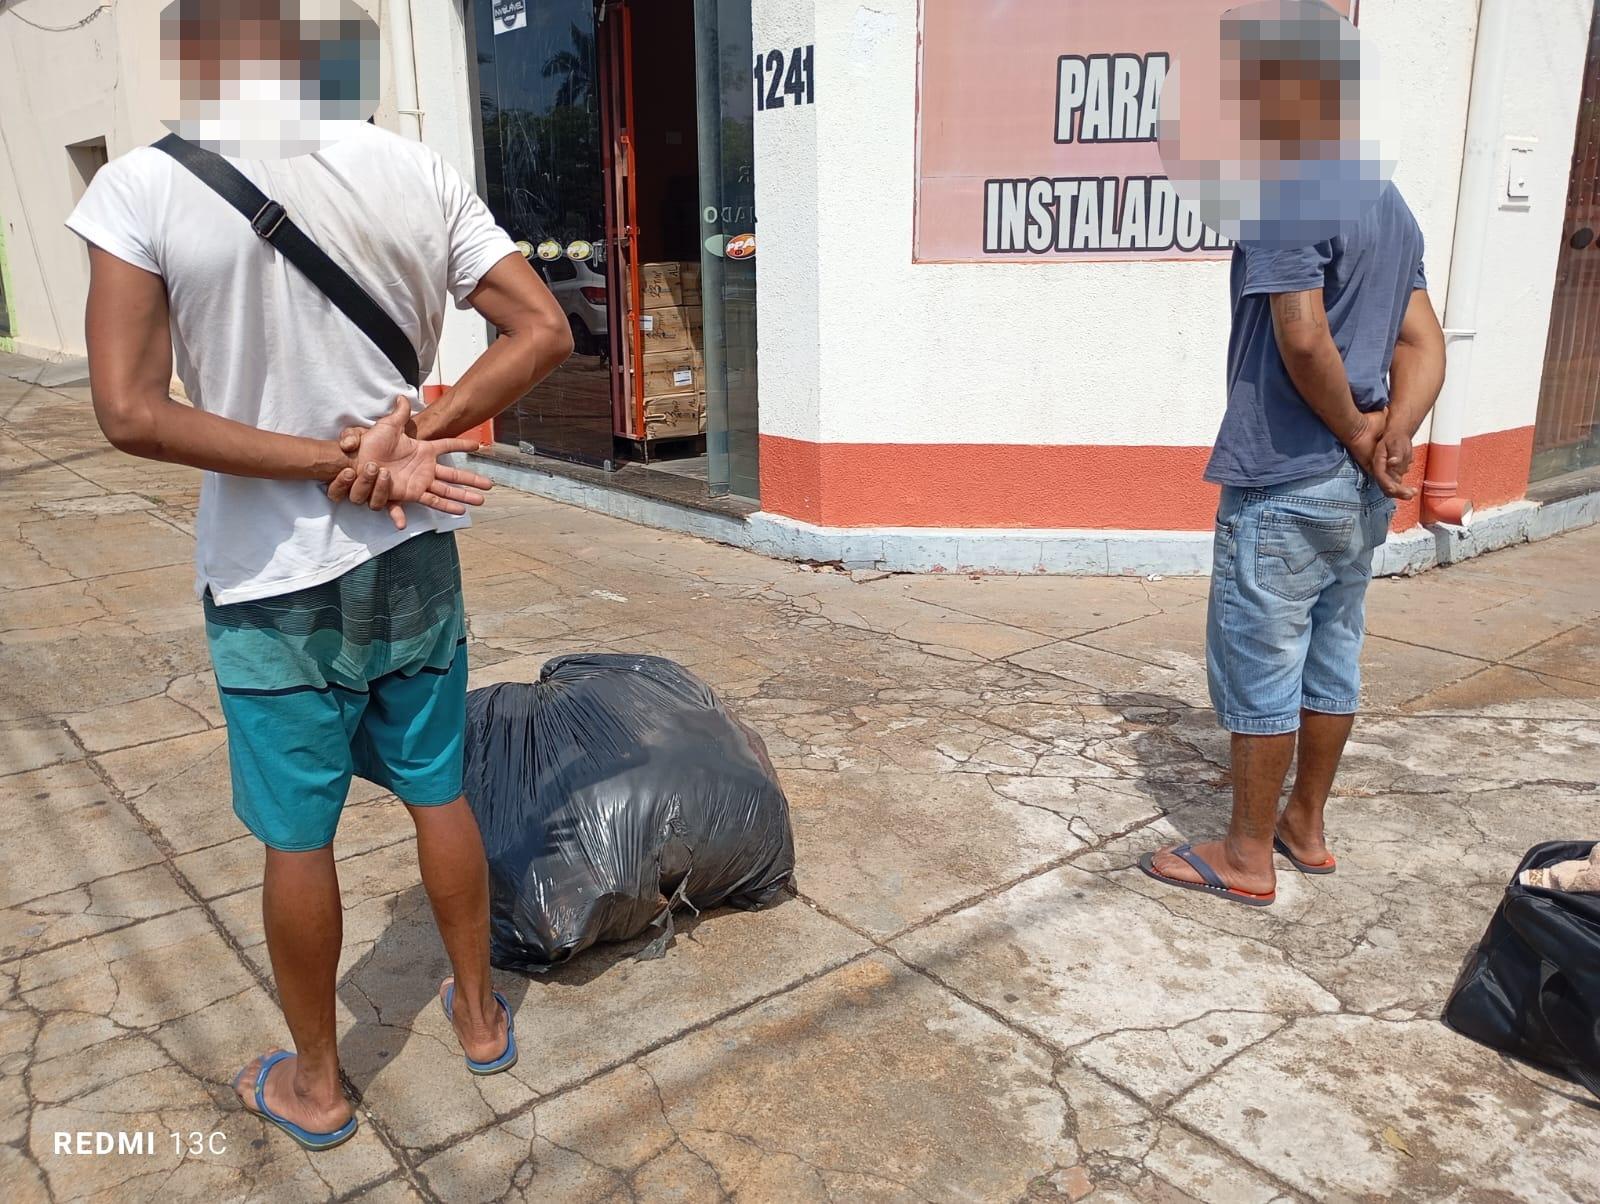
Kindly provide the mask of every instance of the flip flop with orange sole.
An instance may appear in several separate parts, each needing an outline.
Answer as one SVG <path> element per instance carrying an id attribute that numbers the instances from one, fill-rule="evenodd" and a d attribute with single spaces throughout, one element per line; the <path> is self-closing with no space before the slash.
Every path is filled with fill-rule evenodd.
<path id="1" fill-rule="evenodd" d="M 1308 863 L 1297 858 L 1280 836 L 1275 833 L 1273 841 L 1274 850 L 1288 860 L 1294 868 L 1302 873 L 1312 875 L 1322 875 L 1334 873 L 1337 867 L 1337 860 L 1331 857 L 1324 863 Z"/>
<path id="2" fill-rule="evenodd" d="M 1228 886 L 1210 865 L 1193 851 L 1193 844 L 1183 844 L 1170 849 L 1145 854 L 1138 861 L 1138 868 L 1148 876 L 1167 885 L 1182 889 L 1203 892 L 1251 907 L 1266 907 L 1275 900 L 1276 892 L 1264 895 L 1256 894 Z M 1163 851 L 1172 853 L 1193 868 L 1203 881 L 1193 882 L 1173 878 L 1154 869 L 1154 860 Z"/>

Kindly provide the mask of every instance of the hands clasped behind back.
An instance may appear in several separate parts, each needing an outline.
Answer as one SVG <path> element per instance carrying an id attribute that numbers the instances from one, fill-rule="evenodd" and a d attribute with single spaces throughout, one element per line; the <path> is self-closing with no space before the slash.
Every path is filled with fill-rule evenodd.
<path id="1" fill-rule="evenodd" d="M 1391 424 L 1388 410 L 1382 409 L 1361 414 L 1359 427 L 1343 440 L 1357 462 L 1377 483 L 1386 495 L 1397 500 L 1410 500 L 1416 496 L 1415 488 L 1406 484 L 1403 479 L 1412 467 L 1414 456 L 1411 438 L 1401 425 Z"/>
<path id="2" fill-rule="evenodd" d="M 462 438 L 424 440 L 416 437 L 409 400 L 398 396 L 392 411 L 370 427 L 346 427 L 338 443 L 350 463 L 327 485 L 328 498 L 387 511 L 398 530 L 406 527 L 404 504 L 417 503 L 448 514 L 463 515 L 467 507 L 482 505 L 493 482 L 483 475 L 443 463 L 440 458 L 451 453 L 476 451 L 478 442 Z"/>

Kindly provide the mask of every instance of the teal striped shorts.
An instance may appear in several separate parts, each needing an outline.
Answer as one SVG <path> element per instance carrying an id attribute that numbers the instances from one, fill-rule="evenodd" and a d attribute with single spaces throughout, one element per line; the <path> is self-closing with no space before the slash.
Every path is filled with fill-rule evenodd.
<path id="1" fill-rule="evenodd" d="M 206 631 L 227 729 L 234 811 L 253 834 L 273 849 L 300 851 L 324 847 L 332 842 L 353 775 L 369 780 L 416 807 L 449 803 L 461 795 L 467 670 L 465 624 L 456 544 L 451 533 L 427 532 L 415 536 L 331 581 L 271 598 L 220 606 L 205 593 Z"/>

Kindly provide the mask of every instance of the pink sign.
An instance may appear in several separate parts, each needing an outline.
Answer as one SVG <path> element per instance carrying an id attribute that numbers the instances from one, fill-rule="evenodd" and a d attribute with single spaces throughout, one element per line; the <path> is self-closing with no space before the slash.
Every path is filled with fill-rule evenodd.
<path id="1" fill-rule="evenodd" d="M 1158 107 L 1166 80 L 1180 67 L 1185 111 L 1191 95 L 1218 108 L 1221 15 L 1242 0 L 923 0 L 919 92 L 915 259 L 925 262 L 957 262 L 1174 258 L 1213 259 L 1230 254 L 1228 241 L 1203 226 L 1191 205 L 1180 201 L 1164 174 L 1159 148 Z M 1332 7 L 1353 20 L 1356 0 L 1333 0 Z"/>

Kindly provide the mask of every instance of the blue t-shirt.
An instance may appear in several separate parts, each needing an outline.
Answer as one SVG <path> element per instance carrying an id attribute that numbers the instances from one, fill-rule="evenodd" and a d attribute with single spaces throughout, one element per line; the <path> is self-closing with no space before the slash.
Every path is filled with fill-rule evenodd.
<path id="1" fill-rule="evenodd" d="M 1391 184 L 1355 225 L 1334 239 L 1290 251 L 1238 243 L 1234 248 L 1231 278 L 1233 321 L 1229 348 L 1227 407 L 1205 475 L 1207 481 L 1234 486 L 1268 486 L 1332 471 L 1343 461 L 1343 445 L 1298 394 L 1278 350 L 1270 307 L 1270 295 L 1322 289 L 1330 334 L 1343 359 L 1355 403 L 1366 412 L 1388 405 L 1388 371 L 1412 290 L 1426 288 L 1422 232 L 1399 190 Z"/>

